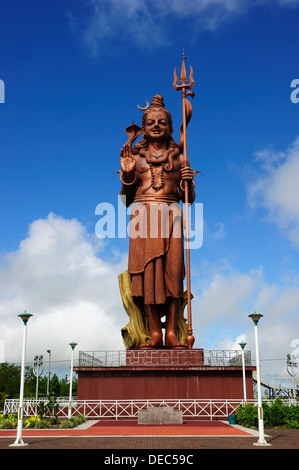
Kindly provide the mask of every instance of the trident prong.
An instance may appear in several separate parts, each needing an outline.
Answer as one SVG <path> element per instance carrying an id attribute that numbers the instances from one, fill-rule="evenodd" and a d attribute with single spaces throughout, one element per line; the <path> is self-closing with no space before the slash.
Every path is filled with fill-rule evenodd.
<path id="1" fill-rule="evenodd" d="M 186 58 L 184 54 L 183 55 L 181 71 L 180 82 L 183 84 L 179 85 L 178 86 L 177 67 L 175 68 L 174 73 L 174 80 L 173 87 L 174 87 L 176 91 L 186 89 L 184 90 L 190 89 L 192 88 L 195 82 L 193 78 L 193 69 L 191 65 L 190 66 L 189 83 L 190 84 L 186 83 L 187 79 L 185 64 L 185 60 Z"/>

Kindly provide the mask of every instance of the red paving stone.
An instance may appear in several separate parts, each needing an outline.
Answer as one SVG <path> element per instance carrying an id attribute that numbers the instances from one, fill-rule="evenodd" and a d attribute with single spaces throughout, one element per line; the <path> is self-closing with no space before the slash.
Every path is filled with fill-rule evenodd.
<path id="1" fill-rule="evenodd" d="M 239 428 L 220 421 L 196 421 L 175 425 L 140 425 L 135 421 L 126 422 L 108 421 L 99 421 L 87 429 L 43 429 L 39 430 L 31 429 L 23 430 L 23 437 L 35 437 L 39 436 L 50 437 L 76 437 L 99 436 L 250 436 L 251 434 Z M 12 437 L 16 435 L 16 430 L 0 430 L 0 437 Z"/>
<path id="2" fill-rule="evenodd" d="M 106 422 L 100 421 L 95 423 L 90 430 L 98 432 L 99 431 L 106 435 L 117 435 L 121 434 L 128 435 L 157 435 L 161 436 L 165 435 L 200 436 L 209 435 L 214 436 L 218 435 L 237 436 L 251 435 L 243 430 L 220 421 L 190 421 L 182 424 L 164 425 L 140 425 L 135 421 L 119 423 L 112 421 Z"/>
<path id="3" fill-rule="evenodd" d="M 23 447 L 11 447 L 16 437 L 16 430 L 0 430 L 0 449 L 17 449 L 17 453 L 22 449 L 33 450 L 81 450 L 96 449 L 99 454 L 99 462 L 103 463 L 103 459 L 111 454 L 118 455 L 132 455 L 141 451 L 144 456 L 154 453 L 183 454 L 187 452 L 194 455 L 194 463 L 200 464 L 203 450 L 221 451 L 235 450 L 250 450 L 249 457 L 255 451 L 286 450 L 288 458 L 297 458 L 299 447 L 299 430 L 276 428 L 265 428 L 266 440 L 272 446 L 266 447 L 255 447 L 259 437 L 257 431 L 242 428 L 243 434 L 232 434 L 241 431 L 238 427 L 224 423 L 214 422 L 190 422 L 186 425 L 178 425 L 158 426 L 151 427 L 150 434 L 127 434 L 127 431 L 133 432 L 140 428 L 136 423 L 120 422 L 116 423 L 100 422 L 86 430 L 82 429 L 62 430 L 23 430 L 24 443 L 29 444 Z M 183 435 L 181 430 L 183 426 L 190 434 Z M 105 430 L 105 435 L 99 435 L 100 430 Z M 223 454 L 212 453 L 213 458 Z M 160 433 L 167 428 L 167 435 Z M 116 430 L 120 434 L 113 434 Z M 223 433 L 229 430 L 230 434 Z M 221 431 L 222 434 L 215 434 Z M 273 454 L 277 457 L 277 453 Z"/>

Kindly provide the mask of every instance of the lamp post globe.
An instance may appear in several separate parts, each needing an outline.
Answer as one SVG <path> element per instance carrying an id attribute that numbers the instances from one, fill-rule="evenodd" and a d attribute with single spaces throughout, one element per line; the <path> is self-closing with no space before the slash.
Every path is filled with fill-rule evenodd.
<path id="1" fill-rule="evenodd" d="M 256 313 L 256 310 L 254 313 L 249 315 L 249 319 L 250 317 L 253 321 L 255 325 L 256 327 L 259 321 L 263 316 L 264 315 Z"/>
<path id="2" fill-rule="evenodd" d="M 19 314 L 18 317 L 23 321 L 24 325 L 27 325 L 28 320 L 33 316 L 33 315 L 29 313 L 25 310 L 24 313 Z"/>

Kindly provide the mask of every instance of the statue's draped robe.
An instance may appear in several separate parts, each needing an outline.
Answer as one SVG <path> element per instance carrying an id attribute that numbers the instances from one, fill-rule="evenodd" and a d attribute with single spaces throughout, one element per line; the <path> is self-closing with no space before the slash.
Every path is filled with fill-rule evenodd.
<path id="1" fill-rule="evenodd" d="M 142 298 L 143 304 L 165 304 L 167 297 L 179 298 L 183 296 L 184 263 L 183 242 L 183 216 L 178 202 L 166 202 L 167 198 L 162 198 L 156 202 L 150 202 L 148 198 L 138 198 L 133 207 L 130 222 L 130 240 L 128 270 L 131 276 L 133 298 Z"/>

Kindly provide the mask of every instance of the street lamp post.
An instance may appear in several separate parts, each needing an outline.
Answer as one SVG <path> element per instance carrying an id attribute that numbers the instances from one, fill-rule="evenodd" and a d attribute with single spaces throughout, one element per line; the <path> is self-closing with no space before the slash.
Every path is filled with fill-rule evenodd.
<path id="1" fill-rule="evenodd" d="M 294 355 L 287 354 L 287 370 L 288 374 L 292 377 L 293 383 L 293 399 L 295 404 L 296 402 L 296 391 L 295 378 L 297 374 L 295 370 L 298 366 L 297 360 L 296 359 L 296 355 L 292 354 Z"/>
<path id="2" fill-rule="evenodd" d="M 38 356 L 36 355 L 34 358 L 33 369 L 33 373 L 36 377 L 36 414 L 37 416 L 38 402 L 38 394 L 39 378 L 43 372 L 44 368 L 43 361 L 43 357 L 42 355 Z"/>
<path id="3" fill-rule="evenodd" d="M 71 366 L 70 379 L 70 383 L 69 400 L 68 415 L 68 419 L 72 418 L 71 417 L 72 411 L 72 392 L 73 374 L 73 370 L 74 354 L 74 350 L 77 344 L 78 343 L 73 342 L 68 344 L 70 345 L 72 350 L 71 357 Z"/>
<path id="4" fill-rule="evenodd" d="M 258 323 L 260 318 L 264 316 L 255 312 L 248 317 L 253 320 L 254 324 L 255 334 L 255 339 L 256 361 L 257 381 L 258 403 L 258 419 L 259 439 L 257 443 L 254 443 L 254 445 L 271 445 L 266 442 L 264 435 L 264 429 L 263 412 L 261 394 L 261 390 L 260 367 L 259 353 L 258 336 Z"/>
<path id="5" fill-rule="evenodd" d="M 20 394 L 20 399 L 18 411 L 17 437 L 15 441 L 11 446 L 23 446 L 28 444 L 23 442 L 22 436 L 23 424 L 23 410 L 24 388 L 25 366 L 26 349 L 27 333 L 27 323 L 32 314 L 25 312 L 17 316 L 23 321 L 24 328 L 23 329 L 23 335 L 22 356 L 21 371 Z"/>
<path id="6" fill-rule="evenodd" d="M 49 361 L 48 372 L 47 389 L 47 396 L 51 395 L 50 394 L 50 375 L 51 359 L 51 350 L 47 350 L 47 352 L 49 355 Z"/>
<path id="7" fill-rule="evenodd" d="M 246 384 L 245 367 L 245 360 L 244 349 L 247 343 L 243 342 L 240 342 L 239 344 L 242 350 L 242 364 L 243 382 L 243 387 L 244 399 L 244 403 L 246 403 L 247 399 L 246 388 Z"/>

